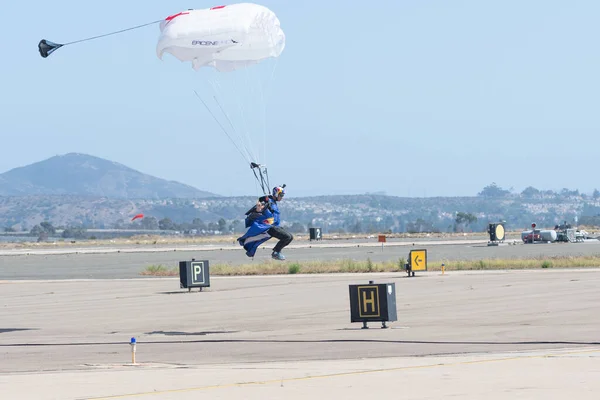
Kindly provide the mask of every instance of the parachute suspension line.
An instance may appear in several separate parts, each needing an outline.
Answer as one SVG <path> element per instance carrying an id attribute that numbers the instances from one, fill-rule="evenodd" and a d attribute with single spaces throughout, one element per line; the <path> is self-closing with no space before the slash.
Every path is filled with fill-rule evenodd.
<path id="1" fill-rule="evenodd" d="M 237 145 L 232 139 L 227 131 L 216 117 L 212 112 L 208 106 L 204 101 L 198 94 L 195 90 L 194 92 L 198 98 L 204 105 L 208 111 L 213 117 L 217 123 L 221 128 L 223 131 L 232 142 L 235 147 L 240 153 L 244 159 L 248 162 L 250 162 L 250 161 L 244 154 Z"/>
<path id="2" fill-rule="evenodd" d="M 275 74 L 276 69 L 277 69 L 279 58 L 276 58 L 275 61 L 273 69 L 271 73 L 271 75 L 267 83 L 267 95 L 270 95 L 271 83 L 273 82 Z"/>
<path id="3" fill-rule="evenodd" d="M 237 134 L 240 139 L 241 146 L 242 146 L 246 156 L 247 161 L 250 162 L 250 160 L 254 159 L 254 155 L 253 155 L 250 147 L 250 150 L 242 138 L 242 136 L 236 129 L 228 114 L 227 114 L 217 98 L 217 97 L 213 96 L 217 104 L 225 116 L 233 130 Z M 216 96 L 222 96 L 221 92 L 219 89 L 221 86 L 219 82 L 215 79 L 209 79 L 208 82 L 210 83 L 213 90 Z"/>
<path id="4" fill-rule="evenodd" d="M 219 102 L 217 98 L 217 97 L 221 96 L 221 92 L 219 89 L 221 86 L 217 79 L 216 78 L 212 78 L 208 77 L 207 81 L 210 85 L 211 89 L 213 90 L 214 94 L 213 98 L 217 104 L 218 106 Z M 246 159 L 248 160 L 252 159 L 251 158 L 242 146 L 241 150 L 244 151 Z M 227 119 L 227 115 L 224 113 L 226 119 Z M 234 130 L 235 133 L 235 127 L 233 130 Z M 231 125 L 231 121 L 229 124 Z"/>
<path id="5" fill-rule="evenodd" d="M 259 81 L 259 87 L 263 109 L 263 145 L 265 157 L 265 163 L 267 162 L 266 159 L 267 132 L 267 100 L 264 92 L 269 90 L 272 82 L 274 78 L 275 71 L 277 67 L 279 59 L 276 57 L 274 64 L 271 74 L 267 81 L 263 83 Z M 269 92 L 266 94 L 268 95 L 271 93 Z M 265 85 L 266 89 L 262 86 Z"/>
<path id="6" fill-rule="evenodd" d="M 213 98 L 220 110 L 227 120 L 233 132 L 238 134 L 241 143 L 236 144 L 229 132 L 218 120 L 213 112 L 212 113 L 207 104 L 202 100 L 197 92 L 195 93 L 200 99 L 224 132 L 236 147 L 242 156 L 246 158 L 250 165 L 256 180 L 255 183 L 257 191 L 259 185 L 263 195 L 268 195 L 270 192 L 270 184 L 266 165 L 259 163 L 260 161 L 254 157 L 254 153 L 252 149 L 251 143 L 246 144 L 240 132 L 235 125 L 219 97 L 223 97 L 221 81 L 216 78 L 207 80 L 214 94 Z M 257 78 L 251 80 L 256 84 L 258 84 L 259 88 L 253 87 L 256 85 L 251 85 L 254 92 L 260 91 L 264 104 L 264 99 L 261 88 L 261 80 Z M 240 110 L 243 110 L 239 95 L 236 96 Z M 237 83 L 234 79 L 233 83 L 234 89 Z M 237 90 L 234 90 L 236 94 L 241 92 Z M 246 76 L 248 76 L 248 70 L 246 70 Z"/>
<path id="7" fill-rule="evenodd" d="M 229 116 L 225 111 L 218 100 L 216 96 L 213 96 L 214 99 L 217 104 L 222 112 L 225 116 L 227 120 L 232 128 L 234 132 L 238 134 L 238 137 L 242 137 L 240 135 L 233 124 Z M 242 144 L 247 154 L 251 153 L 250 152 L 247 147 L 243 142 Z"/>
<path id="8" fill-rule="evenodd" d="M 258 84 L 258 89 L 260 93 L 261 103 L 262 107 L 263 121 L 263 146 L 264 162 L 266 163 L 267 161 L 266 145 L 267 143 L 266 136 L 266 107 L 263 90 L 262 86 L 262 82 L 258 79 L 257 78 Z"/>
<path id="9" fill-rule="evenodd" d="M 243 143 L 247 144 L 247 147 L 251 150 L 250 152 L 255 161 L 259 162 L 261 161 L 255 158 L 254 150 L 251 145 L 252 143 L 249 134 L 248 122 L 246 118 L 245 111 L 245 107 L 244 109 L 243 102 L 239 100 L 241 96 L 236 96 L 237 104 L 239 110 L 242 118 L 243 128 L 243 132 L 244 136 L 240 135 L 240 139 L 241 139 Z M 233 89 L 235 93 L 241 93 L 242 91 L 238 89 L 238 85 L 235 79 L 233 81 Z M 246 76 L 247 74 L 247 68 L 246 70 Z"/>
<path id="10" fill-rule="evenodd" d="M 121 33 L 132 30 L 138 29 L 147 26 L 162 22 L 164 20 L 162 19 L 155 21 L 136 26 L 104 34 L 92 37 L 70 42 L 63 44 L 63 46 L 64 46 L 81 42 L 93 40 L 95 39 L 104 37 Z"/>
<path id="11" fill-rule="evenodd" d="M 267 167 L 264 165 L 257 164 L 252 161 L 251 166 L 256 179 L 260 184 L 264 195 L 268 195 L 270 186 L 268 175 Z M 258 174 L 256 171 L 258 168 Z"/>
<path id="12" fill-rule="evenodd" d="M 38 44 L 38 48 L 40 55 L 44 58 L 46 58 L 61 47 L 82 42 L 89 41 L 100 38 L 121 33 L 128 31 L 137 29 L 162 22 L 162 19 L 124 29 L 108 33 L 86 38 L 78 40 L 65 43 L 55 43 L 42 38 Z"/>
<path id="13" fill-rule="evenodd" d="M 254 161 L 258 163 L 263 162 L 262 158 L 260 154 L 260 144 L 255 141 L 251 140 L 250 135 L 250 130 L 254 130 L 256 129 L 249 128 L 246 133 L 248 140 L 249 146 L 252 150 L 254 155 Z M 250 83 L 251 81 L 249 77 L 251 73 L 248 71 L 253 69 L 251 68 L 245 68 L 244 74 L 245 80 L 246 93 L 254 102 L 250 104 L 256 104 L 254 93 L 253 94 L 254 89 Z M 252 109 L 250 109 L 248 114 L 253 114 Z M 248 101 L 248 99 L 245 100 Z"/>

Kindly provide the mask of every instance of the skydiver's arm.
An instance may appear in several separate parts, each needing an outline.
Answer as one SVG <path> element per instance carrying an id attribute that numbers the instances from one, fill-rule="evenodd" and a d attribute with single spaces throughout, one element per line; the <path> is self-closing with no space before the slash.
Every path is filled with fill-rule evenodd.
<path id="1" fill-rule="evenodd" d="M 263 213 L 265 208 L 268 206 L 268 199 L 265 195 L 257 200 L 257 203 L 250 209 L 244 214 L 248 216 L 252 213 Z"/>
<path id="2" fill-rule="evenodd" d="M 253 212 L 249 214 L 248 217 L 249 220 L 254 221 L 254 220 L 259 218 L 263 216 L 263 213 L 255 212 Z"/>
<path id="3" fill-rule="evenodd" d="M 257 202 L 256 206 L 254 207 L 254 211 L 258 213 L 262 213 L 264 210 L 266 206 L 265 202 L 261 201 L 261 199 L 260 198 Z"/>

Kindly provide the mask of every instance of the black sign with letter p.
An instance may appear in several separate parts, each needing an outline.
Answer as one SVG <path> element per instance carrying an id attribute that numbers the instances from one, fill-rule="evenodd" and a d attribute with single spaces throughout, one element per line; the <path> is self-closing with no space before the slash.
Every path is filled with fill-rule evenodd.
<path id="1" fill-rule="evenodd" d="M 190 289 L 196 287 L 200 288 L 201 291 L 203 287 L 210 287 L 209 260 L 203 260 L 199 261 L 194 260 L 190 261 L 179 261 L 180 283 L 180 288 L 186 288 Z"/>

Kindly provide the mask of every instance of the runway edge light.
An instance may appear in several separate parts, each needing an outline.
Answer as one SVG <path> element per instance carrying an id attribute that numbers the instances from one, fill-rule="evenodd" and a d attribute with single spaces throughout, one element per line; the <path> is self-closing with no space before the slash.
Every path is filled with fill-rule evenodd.
<path id="1" fill-rule="evenodd" d="M 135 355 L 136 357 L 136 346 L 137 342 L 135 337 L 131 337 L 130 342 L 132 358 L 132 364 L 136 364 Z"/>

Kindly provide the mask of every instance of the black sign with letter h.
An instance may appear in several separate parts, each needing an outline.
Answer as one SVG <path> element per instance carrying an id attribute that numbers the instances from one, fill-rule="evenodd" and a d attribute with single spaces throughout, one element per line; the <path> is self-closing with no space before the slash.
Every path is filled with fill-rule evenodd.
<path id="1" fill-rule="evenodd" d="M 357 285 L 349 285 L 349 290 L 351 317 L 351 322 L 363 322 L 363 328 L 367 328 L 367 322 L 382 322 L 382 328 L 387 328 L 385 322 L 390 321 L 396 321 L 397 317 L 395 293 L 395 283 L 374 284 L 371 280 L 369 284 Z"/>

